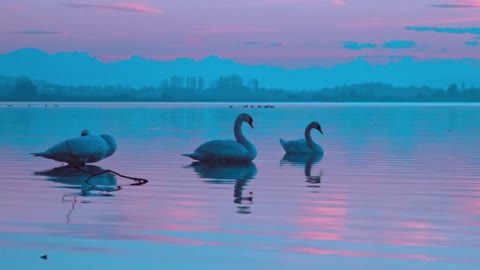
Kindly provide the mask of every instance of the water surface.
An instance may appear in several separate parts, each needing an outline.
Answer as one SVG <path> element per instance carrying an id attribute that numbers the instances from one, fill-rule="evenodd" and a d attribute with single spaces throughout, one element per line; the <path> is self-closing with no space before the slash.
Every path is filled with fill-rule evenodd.
<path id="1" fill-rule="evenodd" d="M 0 103 L 0 185 L 0 264 L 10 269 L 335 269 L 480 269 L 480 237 L 480 105 L 448 104 L 274 104 L 275 108 L 245 108 L 240 104 L 181 104 L 117 104 L 83 103 L 33 104 L 13 103 L 12 107 Z M 108 133 L 116 137 L 119 147 L 114 155 L 89 167 L 91 173 L 110 169 L 125 175 L 148 179 L 148 183 L 136 186 L 134 181 L 112 174 L 102 174 L 85 182 L 89 175 L 50 160 L 32 157 L 29 153 L 43 150 L 64 139 L 79 135 L 84 128 L 97 134 Z M 233 138 L 233 120 L 242 111 L 253 116 L 255 129 L 243 126 L 244 135 L 257 146 L 258 155 L 252 164 L 241 166 L 191 166 L 191 160 L 179 154 L 192 152 L 199 144 L 211 139 Z M 325 135 L 313 131 L 314 140 L 325 148 L 324 156 L 285 156 L 279 142 L 280 137 L 287 140 L 302 138 L 305 126 L 313 119 L 320 122 Z M 47 253 L 48 260 L 39 259 Z"/>

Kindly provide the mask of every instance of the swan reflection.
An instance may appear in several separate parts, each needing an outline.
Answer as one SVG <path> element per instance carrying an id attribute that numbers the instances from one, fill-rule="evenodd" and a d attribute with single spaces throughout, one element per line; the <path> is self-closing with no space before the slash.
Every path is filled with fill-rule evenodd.
<path id="1" fill-rule="evenodd" d="M 304 173 L 307 183 L 309 183 L 308 187 L 316 188 L 320 187 L 321 178 L 323 174 L 323 170 L 317 175 L 312 175 L 311 170 L 312 172 L 313 165 L 321 161 L 323 157 L 323 153 L 317 154 L 318 153 L 308 154 L 292 154 L 286 153 L 280 162 L 280 166 L 283 166 L 285 164 L 290 164 L 294 166 L 304 166 Z"/>
<path id="2" fill-rule="evenodd" d="M 81 168 L 67 165 L 68 166 L 58 167 L 43 171 L 34 172 L 34 175 L 48 177 L 44 180 L 65 185 L 65 187 L 59 187 L 62 188 L 81 190 L 78 193 L 64 194 L 61 201 L 62 203 L 71 202 L 71 208 L 66 215 L 67 223 L 70 223 L 70 218 L 72 214 L 79 197 L 100 197 L 113 196 L 112 192 L 121 189 L 117 184 L 117 180 L 114 174 L 107 172 L 103 169 L 97 166 L 91 165 L 82 166 Z M 80 203 L 89 203 L 89 201 L 80 201 Z M 67 199 L 70 197 L 74 197 L 71 199 Z"/>
<path id="3" fill-rule="evenodd" d="M 67 166 L 59 167 L 43 171 L 34 172 L 34 175 L 43 176 L 47 176 L 46 180 L 55 183 L 60 183 L 67 186 L 64 188 L 81 190 L 79 193 L 67 194 L 63 195 L 62 199 L 62 203 L 67 202 L 67 197 L 71 196 L 74 198 L 70 201 L 72 206 L 67 215 L 67 223 L 70 223 L 70 216 L 75 208 L 75 204 L 77 203 L 77 197 L 108 196 L 113 196 L 112 192 L 120 190 L 125 186 L 140 186 L 148 183 L 148 180 L 141 178 L 127 176 L 114 171 L 110 169 L 106 170 L 94 165 L 86 165 L 79 167 L 68 165 Z M 118 184 L 116 176 L 134 181 L 132 183 L 126 184 Z M 88 203 L 88 201 L 82 201 L 82 203 Z M 98 191 L 96 193 L 92 191 Z"/>
<path id="4" fill-rule="evenodd" d="M 253 162 L 238 164 L 219 164 L 215 163 L 193 162 L 192 164 L 186 167 L 192 167 L 200 178 L 210 179 L 208 180 L 204 180 L 205 183 L 214 184 L 234 184 L 233 202 L 236 204 L 249 204 L 253 203 L 253 193 L 243 194 L 245 187 L 251 179 L 254 179 L 257 173 L 257 168 Z M 251 213 L 250 206 L 243 205 L 245 206 L 238 206 L 237 213 L 243 214 L 247 214 Z"/>
<path id="5" fill-rule="evenodd" d="M 117 180 L 114 174 L 108 172 L 103 174 L 106 170 L 94 165 L 90 165 L 82 166 L 81 169 L 77 167 L 66 165 L 68 166 L 58 167 L 43 171 L 34 172 L 34 175 L 42 176 L 46 176 L 46 180 L 54 183 L 58 183 L 66 185 L 64 188 L 80 190 L 79 196 L 112 196 L 111 194 L 97 193 L 91 191 L 99 191 L 110 192 L 118 190 Z"/>

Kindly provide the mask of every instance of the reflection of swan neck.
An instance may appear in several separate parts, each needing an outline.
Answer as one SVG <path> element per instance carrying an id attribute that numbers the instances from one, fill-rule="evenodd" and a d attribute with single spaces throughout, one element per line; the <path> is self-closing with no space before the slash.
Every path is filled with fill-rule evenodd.
<path id="1" fill-rule="evenodd" d="M 314 125 L 313 123 L 312 123 L 308 125 L 305 130 L 305 135 L 306 143 L 308 147 L 313 148 L 315 143 L 314 143 L 311 135 L 311 131 Z"/>
<path id="2" fill-rule="evenodd" d="M 313 160 L 311 157 L 306 161 L 304 169 L 305 175 L 306 176 L 308 177 L 311 176 L 311 171 L 313 164 Z"/>

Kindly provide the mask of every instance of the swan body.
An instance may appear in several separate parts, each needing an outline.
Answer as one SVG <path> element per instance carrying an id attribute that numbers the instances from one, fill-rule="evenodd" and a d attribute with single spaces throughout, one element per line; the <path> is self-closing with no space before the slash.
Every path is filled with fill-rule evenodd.
<path id="1" fill-rule="evenodd" d="M 227 163 L 248 162 L 252 161 L 257 156 L 257 151 L 255 146 L 245 138 L 241 130 L 242 123 L 247 122 L 253 129 L 253 120 L 251 116 L 245 113 L 241 113 L 235 120 L 234 129 L 235 140 L 214 140 L 206 142 L 195 149 L 193 153 L 187 154 L 181 154 L 183 155 L 202 162 L 223 162 Z"/>
<path id="2" fill-rule="evenodd" d="M 67 163 L 70 165 L 84 165 L 87 163 L 95 163 L 112 155 L 117 150 L 117 144 L 112 135 L 104 134 L 98 136 L 90 134 L 89 130 L 83 130 L 80 137 L 71 138 L 56 144 L 45 151 L 44 152 L 32 153 L 32 155 Z"/>
<path id="3" fill-rule="evenodd" d="M 314 129 L 320 130 L 318 131 L 323 134 L 320 124 L 317 122 L 312 122 L 305 128 L 305 139 L 300 139 L 296 140 L 286 141 L 280 138 L 280 143 L 284 149 L 286 153 L 298 154 L 321 153 L 323 154 L 323 148 L 319 145 L 314 142 L 311 136 L 311 130 Z"/>

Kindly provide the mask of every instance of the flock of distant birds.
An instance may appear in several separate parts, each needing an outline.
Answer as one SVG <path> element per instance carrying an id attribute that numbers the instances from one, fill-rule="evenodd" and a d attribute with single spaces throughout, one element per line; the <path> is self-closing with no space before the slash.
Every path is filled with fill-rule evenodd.
<path id="1" fill-rule="evenodd" d="M 49 105 L 52 107 L 59 107 L 58 104 L 52 104 L 54 105 Z M 13 104 L 8 104 L 5 106 L 9 107 L 13 107 Z M 27 104 L 27 107 L 32 107 L 32 106 L 31 104 Z M 48 107 L 49 106 L 48 104 L 44 104 L 44 107 Z"/>
<path id="2" fill-rule="evenodd" d="M 79 137 L 71 138 L 58 143 L 42 152 L 32 153 L 32 155 L 66 163 L 75 166 L 83 166 L 88 163 L 94 163 L 109 157 L 114 154 L 117 148 L 117 144 L 115 139 L 112 135 L 106 134 L 96 135 L 92 134 L 87 130 L 83 130 Z M 248 163 L 255 159 L 257 155 L 257 150 L 254 144 L 249 141 L 242 133 L 242 124 L 246 123 L 253 129 L 253 119 L 248 113 L 241 113 L 237 117 L 234 123 L 234 134 L 235 140 L 212 140 L 204 143 L 199 146 L 191 153 L 182 155 L 201 162 L 220 164 L 227 163 Z M 316 129 L 323 135 L 322 128 L 318 122 L 314 121 L 305 127 L 304 139 L 300 139 L 287 141 L 280 139 L 280 143 L 287 154 L 312 154 L 323 155 L 323 148 L 312 140 L 311 129 Z"/>
<path id="3" fill-rule="evenodd" d="M 259 108 L 274 108 L 274 106 L 272 105 L 257 105 L 256 107 Z M 252 108 L 256 108 L 255 107 L 254 105 L 243 105 L 244 108 L 248 108 L 248 107 Z M 232 108 L 235 106 L 233 105 L 228 106 L 231 108 Z"/>
<path id="4" fill-rule="evenodd" d="M 272 105 L 257 105 L 256 108 L 274 108 L 274 106 Z M 244 108 L 255 108 L 255 107 L 254 105 L 243 105 Z M 13 104 L 9 104 L 5 105 L 8 107 L 13 107 Z M 58 104 L 54 104 L 52 105 L 49 106 L 58 107 Z M 229 108 L 233 108 L 235 106 L 233 105 L 229 105 Z M 31 107 L 32 106 L 31 104 L 27 104 L 27 107 Z M 48 107 L 48 104 L 44 104 L 44 107 Z"/>

